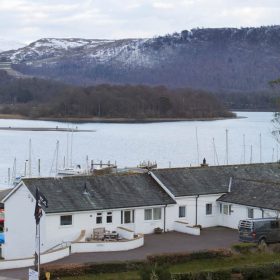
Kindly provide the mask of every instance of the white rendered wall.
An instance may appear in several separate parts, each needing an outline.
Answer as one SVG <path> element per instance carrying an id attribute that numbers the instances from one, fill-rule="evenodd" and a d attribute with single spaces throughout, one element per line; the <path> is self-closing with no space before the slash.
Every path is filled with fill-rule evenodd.
<path id="1" fill-rule="evenodd" d="M 68 226 L 60 226 L 60 217 L 62 214 L 50 214 L 46 215 L 45 238 L 45 244 L 44 245 L 47 250 L 63 242 L 71 242 L 78 238 L 82 230 L 86 230 L 86 234 L 85 237 L 91 237 L 94 228 L 98 228 L 103 227 L 107 230 L 116 231 L 118 227 L 122 227 L 130 229 L 136 233 L 140 233 L 145 234 L 153 232 L 155 227 L 159 227 L 163 228 L 164 224 L 163 206 L 162 211 L 161 219 L 156 221 L 144 221 L 144 209 L 140 208 L 138 209 L 134 209 L 135 216 L 134 223 L 128 224 L 121 224 L 121 210 L 92 211 L 92 212 L 69 213 L 65 213 L 62 215 L 72 215 L 72 225 Z M 106 223 L 106 212 L 112 212 L 113 218 L 112 223 Z M 98 212 L 102 212 L 102 224 L 96 224 L 96 217 Z"/>
<path id="2" fill-rule="evenodd" d="M 30 257 L 34 256 L 35 246 L 35 228 L 36 228 L 34 215 L 35 205 L 35 200 L 27 188 L 23 184 L 5 203 L 5 243 L 3 247 L 3 257 L 8 260 L 9 259 L 16 259 Z M 41 221 L 41 228 L 44 228 L 44 218 Z M 44 234 L 42 234 L 41 238 L 42 244 L 44 241 Z"/>
<path id="3" fill-rule="evenodd" d="M 0 261 L 0 270 L 7 269 L 21 268 L 24 267 L 33 266 L 34 264 L 34 258 L 24 258 L 26 259 L 22 259 L 10 260 Z M 42 254 L 41 257 L 41 264 L 43 264 L 57 260 L 69 256 L 70 252 L 69 251 L 69 247 L 61 249 L 51 252 L 50 252 L 47 254 Z"/>
<path id="4" fill-rule="evenodd" d="M 254 210 L 254 218 L 262 218 L 262 211 L 260 208 L 256 208 L 242 205 L 234 204 L 222 203 L 222 205 L 231 205 L 231 211 L 230 215 L 227 215 L 222 212 L 219 219 L 220 220 L 219 225 L 235 229 L 239 228 L 238 227 L 239 221 L 243 219 L 248 219 L 248 208 L 253 208 Z M 264 210 L 264 218 L 269 217 L 277 217 L 277 211 L 269 210 Z"/>
<path id="5" fill-rule="evenodd" d="M 135 212 L 135 225 L 134 229 L 135 233 L 139 233 L 146 234 L 153 233 L 155 228 L 159 227 L 163 229 L 164 227 L 164 211 L 163 207 L 159 207 L 161 208 L 161 219 L 159 220 L 150 220 L 146 221 L 144 218 L 144 209 L 136 209 Z M 152 207 L 148 207 L 146 209 L 150 208 Z"/>
<path id="6" fill-rule="evenodd" d="M 203 227 L 211 227 L 219 225 L 219 204 L 215 201 L 222 195 L 200 195 L 197 200 L 197 224 Z M 178 220 L 179 221 L 187 222 L 191 225 L 196 225 L 196 197 L 194 196 L 192 197 L 181 197 L 175 198 L 177 205 L 173 205 L 174 209 L 171 210 L 169 221 L 169 228 L 173 228 L 173 222 Z M 179 206 L 186 206 L 186 218 L 179 218 Z M 206 204 L 212 204 L 212 214 L 206 216 Z"/>
<path id="7" fill-rule="evenodd" d="M 95 242 L 97 243 L 91 242 L 87 243 L 83 242 L 73 243 L 71 246 L 71 252 L 74 253 L 96 252 L 104 252 L 121 251 L 125 251 L 134 249 L 140 247 L 144 245 L 144 238 L 145 237 L 141 236 L 140 237 L 133 240 L 118 242 Z"/>

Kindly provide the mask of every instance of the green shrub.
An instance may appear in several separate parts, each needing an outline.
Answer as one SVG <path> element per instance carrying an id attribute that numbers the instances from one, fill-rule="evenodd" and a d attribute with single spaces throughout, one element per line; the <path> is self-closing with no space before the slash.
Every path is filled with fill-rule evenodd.
<path id="1" fill-rule="evenodd" d="M 250 252 L 255 251 L 257 248 L 257 244 L 255 243 L 239 243 L 232 245 L 232 249 L 242 254 L 246 254 Z"/>
<path id="2" fill-rule="evenodd" d="M 222 270 L 220 271 L 214 271 L 212 272 L 208 271 L 204 271 L 200 272 L 192 273 L 191 272 L 187 273 L 176 274 L 172 275 L 172 279 L 175 280 L 229 280 L 231 277 L 231 271 L 229 270 Z"/>
<path id="3" fill-rule="evenodd" d="M 147 257 L 147 261 L 126 261 L 106 263 L 89 263 L 73 265 L 74 264 L 56 265 L 43 265 L 41 275 L 44 275 L 46 271 L 51 272 L 52 277 L 75 276 L 88 274 L 109 273 L 114 273 L 132 271 L 140 270 L 148 264 L 153 265 L 157 264 L 157 266 L 161 267 L 165 267 L 165 265 L 183 263 L 191 260 L 198 259 L 220 258 L 232 256 L 232 252 L 227 249 L 220 249 L 216 250 L 209 250 L 190 253 L 181 253 L 167 254 L 151 255 Z"/>
<path id="4" fill-rule="evenodd" d="M 126 262 L 122 262 L 100 263 L 91 263 L 72 265 L 74 264 L 56 265 L 43 265 L 41 268 L 41 275 L 45 275 L 45 271 L 51 272 L 52 277 L 73 276 L 78 276 L 87 274 L 110 273 L 133 271 L 141 269 L 147 262 L 141 261 L 128 261 Z"/>
<path id="5" fill-rule="evenodd" d="M 243 280 L 264 280 L 273 279 L 276 275 L 280 273 L 280 262 L 275 262 L 277 263 L 273 263 L 262 265 L 252 266 L 240 267 L 236 267 L 232 269 L 215 271 L 190 272 L 186 273 L 173 274 L 172 277 L 173 280 L 226 280 L 231 279 L 231 274 L 240 274 Z"/>
<path id="6" fill-rule="evenodd" d="M 280 270 L 280 265 L 279 261 L 274 263 L 270 263 L 262 265 L 249 266 L 241 267 L 241 268 L 236 267 L 232 269 L 232 273 L 233 272 L 241 273 L 244 279 L 245 280 L 253 280 L 258 279 L 256 280 L 266 279 L 270 279 L 277 274 L 279 274 Z"/>
<path id="7" fill-rule="evenodd" d="M 158 264 L 174 264 L 183 263 L 192 260 L 199 259 L 220 258 L 233 256 L 231 250 L 225 249 L 218 249 L 216 250 L 208 250 L 189 253 L 180 253 L 156 254 L 147 256 L 147 259 L 149 263 L 153 264 L 157 263 Z"/>
<path id="8" fill-rule="evenodd" d="M 280 253 L 280 244 L 278 243 L 276 244 L 271 244 L 269 247 L 271 248 L 272 252 L 276 253 Z"/>
<path id="9" fill-rule="evenodd" d="M 169 273 L 169 269 L 166 265 L 162 266 L 158 266 L 156 263 L 153 267 L 152 265 L 147 265 L 143 267 L 142 268 L 139 272 L 141 279 L 142 280 L 152 280 L 150 279 L 157 280 L 172 280 L 170 271 Z"/>

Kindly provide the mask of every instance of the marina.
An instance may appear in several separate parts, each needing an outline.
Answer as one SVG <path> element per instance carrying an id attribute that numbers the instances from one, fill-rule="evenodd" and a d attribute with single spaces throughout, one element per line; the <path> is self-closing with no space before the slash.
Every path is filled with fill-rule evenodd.
<path id="1" fill-rule="evenodd" d="M 0 119 L 0 127 L 30 128 L 30 130 L 0 130 L 0 151 L 1 155 L 0 172 L 0 188 L 7 188 L 9 184 L 8 169 L 13 170 L 14 159 L 17 158 L 16 176 L 24 175 L 25 166 L 29 168 L 29 160 L 31 156 L 31 176 L 49 176 L 54 174 L 51 169 L 55 170 L 54 158 L 57 140 L 60 144 L 58 155 L 58 169 L 67 168 L 67 153 L 68 155 L 68 167 L 75 167 L 79 164 L 83 170 L 89 168 L 91 160 L 96 164 L 112 162 L 119 168 L 135 167 L 142 162 L 156 162 L 158 168 L 189 166 L 197 166 L 205 157 L 210 166 L 215 165 L 249 163 L 278 161 L 279 157 L 278 145 L 271 133 L 273 129 L 272 123 L 273 113 L 269 112 L 237 112 L 237 115 L 244 118 L 212 121 L 202 121 L 162 123 L 130 124 L 95 123 L 73 124 L 49 121 L 14 120 L 6 119 Z M 48 131 L 48 129 L 57 127 L 67 129 L 68 133 L 64 131 Z M 45 129 L 40 133 L 31 129 L 39 127 Z M 29 139 L 33 140 L 30 156 L 29 154 Z M 71 134 L 72 130 L 77 127 L 78 131 L 86 132 Z M 38 162 L 40 158 L 40 172 L 38 168 Z"/>

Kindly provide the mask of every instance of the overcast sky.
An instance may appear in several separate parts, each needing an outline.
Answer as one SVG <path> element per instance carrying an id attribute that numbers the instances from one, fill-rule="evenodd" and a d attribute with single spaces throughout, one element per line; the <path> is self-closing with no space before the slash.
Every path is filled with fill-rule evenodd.
<path id="1" fill-rule="evenodd" d="M 27 43 L 45 37 L 71 37 L 94 38 L 122 38 L 151 37 L 197 27 L 231 27 L 271 25 L 279 25 L 280 17 L 280 0 L 0 0 L 0 38 L 19 41 Z"/>

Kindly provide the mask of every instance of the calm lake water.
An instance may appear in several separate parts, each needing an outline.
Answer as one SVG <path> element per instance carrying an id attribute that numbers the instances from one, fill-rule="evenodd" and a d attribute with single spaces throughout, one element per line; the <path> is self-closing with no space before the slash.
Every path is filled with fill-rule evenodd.
<path id="1" fill-rule="evenodd" d="M 229 163 L 241 163 L 258 162 L 269 162 L 278 160 L 278 146 L 271 134 L 273 113 L 267 112 L 237 112 L 239 116 L 247 117 L 238 119 L 211 121 L 197 121 L 139 124 L 111 124 L 97 123 L 73 124 L 81 129 L 93 129 L 97 132 L 85 132 L 73 133 L 73 147 L 72 160 L 73 164 L 80 164 L 86 167 L 86 156 L 95 161 L 106 161 L 117 162 L 118 167 L 125 167 L 136 166 L 141 161 L 157 161 L 159 167 L 198 165 L 197 142 L 199 153 L 199 163 L 205 157 L 209 164 L 226 164 L 226 129 L 228 129 L 228 136 L 229 150 L 228 157 Z M 63 166 L 63 159 L 67 152 L 67 137 L 70 144 L 71 133 L 62 132 L 0 131 L 0 187 L 8 187 L 8 167 L 12 170 L 14 158 L 17 158 L 17 175 L 24 174 L 24 166 L 29 154 L 28 144 L 30 138 L 32 142 L 32 175 L 38 175 L 37 164 L 39 157 L 41 160 L 41 174 L 49 176 L 55 156 L 56 140 L 60 141 L 59 156 L 59 166 Z M 23 127 L 62 127 L 67 128 L 70 124 L 57 122 L 18 120 L 0 120 L 0 126 Z M 262 156 L 260 156 L 260 133 L 261 135 L 261 146 Z M 243 135 L 245 135 L 245 150 L 244 145 Z M 213 138 L 215 143 L 216 153 L 214 149 Z M 198 138 L 196 142 L 196 129 Z"/>

